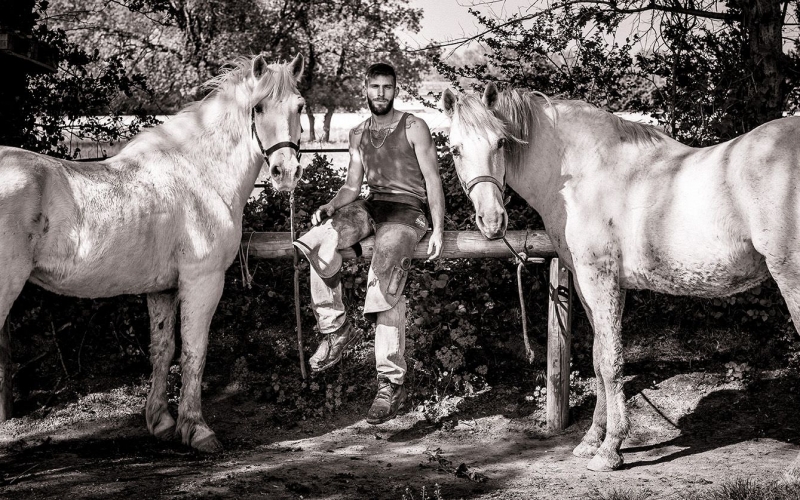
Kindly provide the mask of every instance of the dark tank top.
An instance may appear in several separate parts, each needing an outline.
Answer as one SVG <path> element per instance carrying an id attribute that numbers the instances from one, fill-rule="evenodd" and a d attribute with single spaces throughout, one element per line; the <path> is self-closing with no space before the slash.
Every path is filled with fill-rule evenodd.
<path id="1" fill-rule="evenodd" d="M 410 194 L 425 202 L 427 193 L 424 179 L 415 153 L 408 141 L 406 134 L 406 120 L 409 115 L 404 112 L 395 129 L 388 135 L 383 143 L 377 137 L 371 137 L 367 122 L 360 143 L 363 164 L 367 183 L 372 193 L 381 194 Z"/>

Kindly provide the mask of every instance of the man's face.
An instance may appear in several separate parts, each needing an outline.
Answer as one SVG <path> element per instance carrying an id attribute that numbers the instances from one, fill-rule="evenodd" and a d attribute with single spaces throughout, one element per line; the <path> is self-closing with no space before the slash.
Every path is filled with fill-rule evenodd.
<path id="1" fill-rule="evenodd" d="M 393 110 L 393 101 L 396 90 L 394 80 L 391 76 L 381 75 L 368 79 L 366 87 L 366 95 L 369 108 L 372 113 L 379 116 L 387 114 Z"/>

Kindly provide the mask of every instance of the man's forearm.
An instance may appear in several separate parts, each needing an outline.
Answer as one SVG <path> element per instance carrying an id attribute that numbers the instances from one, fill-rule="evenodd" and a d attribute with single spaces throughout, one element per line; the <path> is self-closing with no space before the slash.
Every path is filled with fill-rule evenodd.
<path id="1" fill-rule="evenodd" d="M 434 232 L 443 232 L 444 228 L 444 197 L 441 184 L 440 182 L 435 182 L 436 185 L 429 189 L 428 200 L 431 214 L 433 229 Z"/>
<path id="2" fill-rule="evenodd" d="M 329 203 L 334 206 L 336 210 L 353 202 L 358 198 L 358 191 L 353 189 L 347 185 L 341 187 L 334 197 L 333 197 Z"/>

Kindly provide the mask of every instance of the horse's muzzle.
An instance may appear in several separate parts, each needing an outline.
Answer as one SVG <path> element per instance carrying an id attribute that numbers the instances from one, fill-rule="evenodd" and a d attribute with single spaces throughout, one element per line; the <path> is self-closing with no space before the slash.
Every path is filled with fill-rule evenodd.
<path id="1" fill-rule="evenodd" d="M 506 213 L 503 209 L 499 214 L 494 213 L 489 215 L 483 214 L 476 214 L 476 224 L 478 228 L 484 236 L 486 238 L 490 240 L 499 239 L 505 236 L 507 225 L 507 218 Z"/>
<path id="2" fill-rule="evenodd" d="M 301 178 L 304 170 L 297 159 L 291 159 L 291 160 L 271 165 L 269 171 L 271 181 L 275 190 L 280 191 L 291 191 L 294 189 Z"/>

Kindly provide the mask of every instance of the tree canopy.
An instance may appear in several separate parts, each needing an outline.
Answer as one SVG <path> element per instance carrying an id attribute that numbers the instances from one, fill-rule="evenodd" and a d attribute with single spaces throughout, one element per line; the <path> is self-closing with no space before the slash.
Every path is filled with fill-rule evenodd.
<path id="1" fill-rule="evenodd" d="M 798 2 L 786 0 L 729 0 L 725 2 L 702 0 L 563 0 L 556 2 L 534 1 L 526 13 L 499 19 L 473 12 L 484 29 L 475 36 L 437 45 L 441 50 L 479 40 L 486 48 L 486 60 L 480 64 L 452 65 L 440 57 L 436 62 L 439 69 L 453 78 L 470 77 L 480 82 L 492 79 L 512 86 L 535 89 L 559 96 L 582 99 L 613 110 L 630 109 L 648 112 L 665 124 L 675 137 L 692 144 L 704 144 L 734 137 L 795 107 L 800 70 L 797 54 L 797 28 Z"/>
<path id="2" fill-rule="evenodd" d="M 298 51 L 306 56 L 307 66 L 302 87 L 310 114 L 321 107 L 331 113 L 337 109 L 353 109 L 361 103 L 358 76 L 366 65 L 377 60 L 390 60 L 412 86 L 427 63 L 424 57 L 405 51 L 395 31 L 399 28 L 413 32 L 419 29 L 420 10 L 408 7 L 408 0 L 337 0 L 329 1 L 267 0 L 233 0 L 226 2 L 207 0 L 53 0 L 50 9 L 52 21 L 67 32 L 70 39 L 83 46 L 93 47 L 105 57 L 118 57 L 125 61 L 129 69 L 147 76 L 147 82 L 159 98 L 155 103 L 140 103 L 154 111 L 173 111 L 189 100 L 202 96 L 201 84 L 219 72 L 225 64 L 237 55 L 263 53 L 273 60 L 292 58 Z"/>

